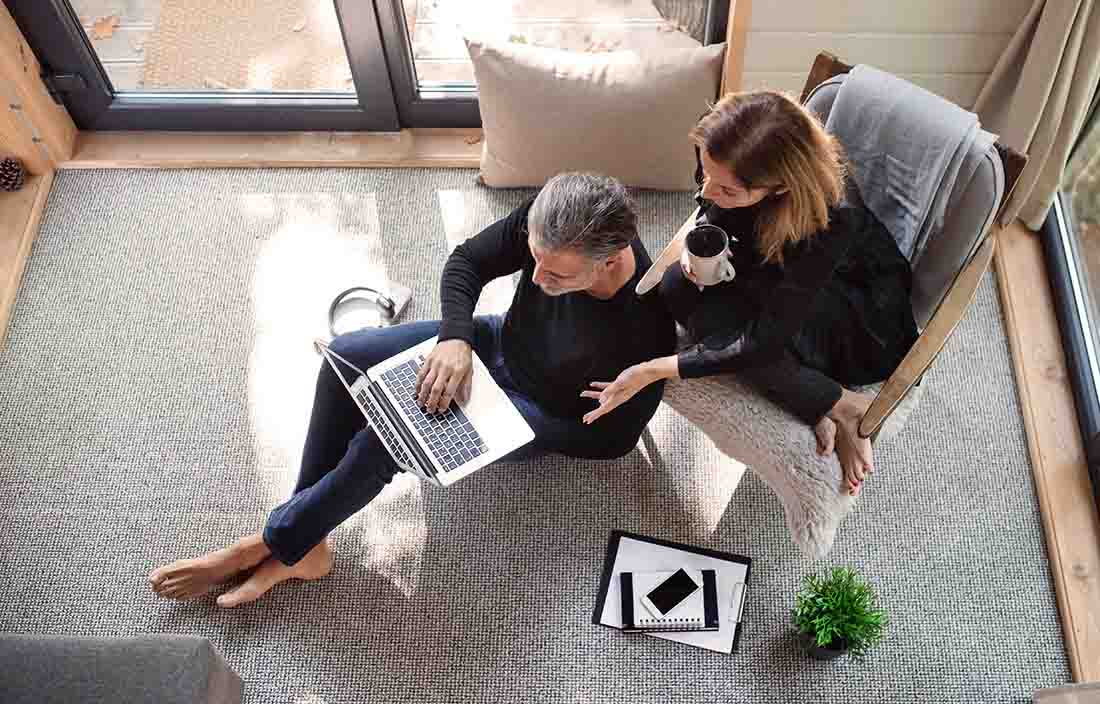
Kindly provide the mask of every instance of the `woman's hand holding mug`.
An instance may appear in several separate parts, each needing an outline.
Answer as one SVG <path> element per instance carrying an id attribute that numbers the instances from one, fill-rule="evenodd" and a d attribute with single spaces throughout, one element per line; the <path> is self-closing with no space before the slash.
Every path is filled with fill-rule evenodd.
<path id="1" fill-rule="evenodd" d="M 681 267 L 685 276 L 700 288 L 731 280 L 737 275 L 730 258 L 729 242 L 734 240 L 722 229 L 712 224 L 703 224 L 696 227 L 688 233 L 680 260 Z"/>

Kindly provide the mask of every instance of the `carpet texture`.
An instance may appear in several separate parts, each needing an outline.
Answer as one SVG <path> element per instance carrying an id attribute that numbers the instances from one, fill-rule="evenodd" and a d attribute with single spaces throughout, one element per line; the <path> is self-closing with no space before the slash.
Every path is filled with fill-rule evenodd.
<path id="1" fill-rule="evenodd" d="M 0 631 L 101 636 L 180 632 L 207 635 L 244 680 L 246 702 L 344 703 L 349 702 L 1024 702 L 1035 689 L 1069 681 L 1016 392 L 992 275 L 925 384 L 923 401 L 898 438 L 878 448 L 877 473 L 840 531 L 829 559 L 810 563 L 791 544 L 777 500 L 757 478 L 720 454 L 674 413 L 663 407 L 651 426 L 653 441 L 620 461 L 599 463 L 557 458 L 485 470 L 444 491 L 399 476 L 376 501 L 333 534 L 336 568 L 324 581 L 278 587 L 261 604 L 222 612 L 209 599 L 180 605 L 157 599 L 144 582 L 150 568 L 213 549 L 256 529 L 292 486 L 318 361 L 308 341 L 325 330 L 324 310 L 331 296 L 352 283 L 403 282 L 416 290 L 407 320 L 437 316 L 439 276 L 449 248 L 521 202 L 526 192 L 480 189 L 471 170 L 240 170 L 236 171 L 61 171 L 23 280 L 0 365 L 0 485 L 6 500 L 0 519 Z M 755 559 L 740 652 L 726 656 L 642 636 L 627 636 L 589 623 L 604 546 L 614 527 L 749 555 Z M 865 662 L 811 662 L 796 650 L 789 627 L 793 591 L 804 572 L 839 564 L 855 565 L 877 585 L 892 622 L 886 639 Z M 683 194 L 641 193 L 642 231 L 651 252 L 659 248 L 693 206 Z M 498 285 L 482 298 L 485 310 L 507 306 L 507 293 Z"/>

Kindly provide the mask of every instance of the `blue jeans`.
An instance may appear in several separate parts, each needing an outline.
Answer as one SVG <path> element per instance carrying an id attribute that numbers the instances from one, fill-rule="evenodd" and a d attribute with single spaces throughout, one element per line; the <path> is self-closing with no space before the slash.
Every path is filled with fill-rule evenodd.
<path id="1" fill-rule="evenodd" d="M 262 536 L 274 556 L 286 565 L 294 565 L 341 523 L 368 504 L 400 470 L 328 364 L 322 362 L 297 485 L 291 498 L 271 512 Z M 502 319 L 498 316 L 476 317 L 474 351 L 535 433 L 535 440 L 502 459 L 512 461 L 528 459 L 553 452 L 584 458 L 607 458 L 624 455 L 637 441 L 637 437 L 610 440 L 593 427 L 584 425 L 579 419 L 555 417 L 516 389 L 504 360 L 501 339 Z M 370 328 L 342 335 L 333 340 L 330 349 L 364 370 L 439 333 L 439 321 L 429 321 L 384 328 Z"/>

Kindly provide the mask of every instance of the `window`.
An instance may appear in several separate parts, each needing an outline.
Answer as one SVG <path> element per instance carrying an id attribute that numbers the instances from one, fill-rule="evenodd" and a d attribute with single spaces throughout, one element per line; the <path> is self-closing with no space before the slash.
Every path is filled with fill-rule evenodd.
<path id="1" fill-rule="evenodd" d="M 1095 494 L 1100 500 L 1100 316 L 1097 303 L 1100 298 L 1100 122 L 1095 103 L 1062 179 L 1061 189 L 1041 231 L 1052 289 L 1055 297 L 1066 357 Z"/>

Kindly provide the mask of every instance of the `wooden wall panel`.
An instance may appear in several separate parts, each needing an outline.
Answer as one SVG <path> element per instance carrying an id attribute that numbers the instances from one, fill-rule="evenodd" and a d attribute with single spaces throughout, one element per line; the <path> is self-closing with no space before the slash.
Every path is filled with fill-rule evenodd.
<path id="1" fill-rule="evenodd" d="M 44 174 L 72 156 L 77 130 L 75 125 L 65 109 L 53 101 L 39 78 L 41 70 L 40 65 L 5 6 L 0 5 L 0 111 L 5 115 L 0 121 L 0 137 L 9 150 L 22 159 L 33 174 Z"/>
<path id="2" fill-rule="evenodd" d="M 1013 33 L 1034 0 L 849 0 L 845 2 L 828 2 L 820 0 L 773 0 L 769 2 L 760 2 L 754 12 L 752 27 L 753 31 L 800 31 L 820 33 L 891 32 L 926 34 L 949 33 Z"/>
<path id="3" fill-rule="evenodd" d="M 799 94 L 817 52 L 828 51 L 849 64 L 866 63 L 901 76 L 964 107 L 971 108 L 988 75 L 1030 7 L 1031 0 L 896 0 L 853 0 L 845 3 L 823 2 L 816 0 L 785 0 L 781 2 L 757 3 L 749 23 L 741 69 L 744 89 L 767 87 Z"/>

